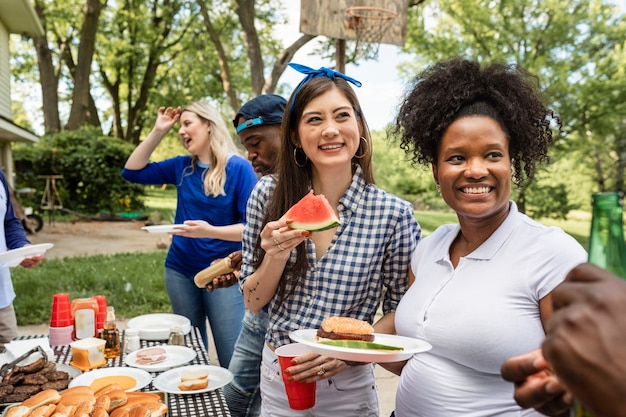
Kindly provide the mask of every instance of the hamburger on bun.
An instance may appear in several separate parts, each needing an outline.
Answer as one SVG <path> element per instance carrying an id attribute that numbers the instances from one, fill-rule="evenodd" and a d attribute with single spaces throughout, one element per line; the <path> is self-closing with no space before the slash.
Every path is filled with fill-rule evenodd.
<path id="1" fill-rule="evenodd" d="M 317 332 L 317 337 L 321 339 L 342 340 L 359 340 L 373 342 L 375 337 L 374 334 L 374 328 L 367 322 L 353 318 L 345 317 L 339 317 L 338 316 L 325 318 Z"/>

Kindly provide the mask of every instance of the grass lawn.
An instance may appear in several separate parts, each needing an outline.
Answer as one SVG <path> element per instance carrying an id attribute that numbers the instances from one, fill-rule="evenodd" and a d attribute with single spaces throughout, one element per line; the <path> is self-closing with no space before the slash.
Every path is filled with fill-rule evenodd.
<path id="1" fill-rule="evenodd" d="M 118 318 L 129 318 L 142 314 L 171 311 L 163 280 L 163 267 L 165 252 L 156 250 L 151 253 L 86 256 L 56 260 L 46 260 L 34 269 L 12 268 L 13 284 L 18 295 L 14 302 L 19 325 L 46 323 L 49 318 L 52 295 L 59 292 L 68 292 L 71 299 L 105 294 L 109 305 L 114 305 Z M 175 207 L 175 191 L 171 186 L 164 190 L 159 187 L 149 187 L 146 202 L 147 212 L 159 211 L 166 221 L 173 220 L 173 211 Z M 541 223 L 559 226 L 576 238 L 585 248 L 589 229 L 589 217 L 581 216 L 562 221 L 543 219 Z M 456 223 L 456 216 L 449 212 L 416 211 L 415 215 L 426 236 L 442 223 Z"/>

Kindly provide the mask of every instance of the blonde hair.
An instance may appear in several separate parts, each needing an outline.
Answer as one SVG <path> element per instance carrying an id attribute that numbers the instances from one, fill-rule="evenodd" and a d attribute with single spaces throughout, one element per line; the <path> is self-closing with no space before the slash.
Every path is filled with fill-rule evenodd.
<path id="1" fill-rule="evenodd" d="M 209 167 L 204 173 L 204 189 L 205 195 L 212 195 L 216 197 L 220 195 L 225 195 L 224 187 L 226 180 L 226 165 L 231 154 L 237 153 L 237 149 L 228 131 L 225 123 L 222 117 L 214 106 L 204 101 L 198 101 L 189 104 L 182 109 L 181 113 L 187 111 L 192 112 L 211 126 L 208 143 L 210 156 Z M 191 172 L 192 172 L 198 160 L 193 155 L 192 160 Z"/>

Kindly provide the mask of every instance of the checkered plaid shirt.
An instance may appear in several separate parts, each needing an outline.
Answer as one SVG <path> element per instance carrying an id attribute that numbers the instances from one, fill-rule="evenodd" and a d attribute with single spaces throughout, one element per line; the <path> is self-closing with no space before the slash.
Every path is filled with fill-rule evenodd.
<path id="1" fill-rule="evenodd" d="M 314 243 L 310 240 L 306 240 L 309 268 L 304 279 L 279 308 L 277 295 L 269 303 L 270 325 L 265 339 L 275 348 L 290 342 L 289 333 L 294 330 L 319 328 L 323 319 L 329 316 L 349 316 L 372 323 L 381 301 L 384 313 L 395 311 L 398 302 L 407 289 L 407 278 L 411 255 L 421 236 L 421 230 L 414 216 L 414 210 L 410 203 L 384 191 L 372 184 L 365 185 L 361 170 L 358 166 L 351 184 L 339 202 L 338 210 L 341 223 L 326 254 L 316 261 Z M 262 229 L 262 223 L 266 208 L 275 188 L 275 180 L 267 175 L 258 182 L 248 201 L 247 212 L 247 224 L 243 236 L 243 262 L 240 279 L 244 282 L 253 272 L 252 254 L 256 240 Z M 297 257 L 294 249 L 288 262 L 293 263 Z"/>

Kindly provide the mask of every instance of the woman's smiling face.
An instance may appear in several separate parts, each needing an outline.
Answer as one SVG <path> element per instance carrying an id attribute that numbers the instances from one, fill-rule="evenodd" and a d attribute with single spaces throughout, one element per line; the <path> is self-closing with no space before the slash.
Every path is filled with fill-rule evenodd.
<path id="1" fill-rule="evenodd" d="M 359 144 L 359 129 L 357 117 L 351 103 L 339 89 L 333 88 L 310 101 L 304 109 L 298 125 L 300 144 L 310 161 L 317 167 L 339 164 L 351 164 L 352 157 L 356 154 Z"/>
<path id="2" fill-rule="evenodd" d="M 475 220 L 488 219 L 508 211 L 508 206 L 511 190 L 511 164 L 508 147 L 509 141 L 506 133 L 495 119 L 484 116 L 465 116 L 454 121 L 445 132 L 439 145 L 437 160 L 433 167 L 434 180 L 439 184 L 444 201 L 462 218 Z"/>

